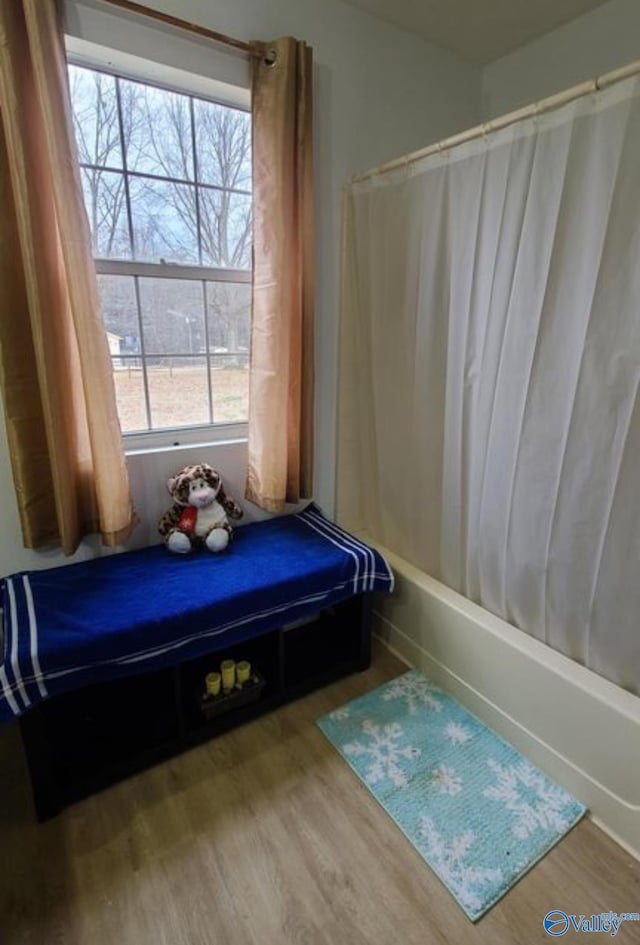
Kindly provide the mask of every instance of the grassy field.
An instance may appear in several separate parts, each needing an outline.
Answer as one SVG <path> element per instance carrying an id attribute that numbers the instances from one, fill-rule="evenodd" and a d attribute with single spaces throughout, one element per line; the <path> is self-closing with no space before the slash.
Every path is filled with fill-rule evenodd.
<path id="1" fill-rule="evenodd" d="M 151 366 L 148 370 L 148 383 L 153 429 L 209 422 L 208 392 L 206 366 L 184 367 Z M 226 367 L 212 370 L 212 389 L 214 422 L 246 421 L 248 408 L 248 369 Z M 119 415 L 123 432 L 147 429 L 143 374 L 140 368 L 132 367 L 115 369 L 114 376 Z"/>

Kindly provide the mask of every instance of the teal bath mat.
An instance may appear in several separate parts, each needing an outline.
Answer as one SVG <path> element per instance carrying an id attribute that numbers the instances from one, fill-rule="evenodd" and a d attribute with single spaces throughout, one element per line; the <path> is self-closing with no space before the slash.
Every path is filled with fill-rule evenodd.
<path id="1" fill-rule="evenodd" d="M 411 671 L 319 719 L 317 724 L 457 900 L 469 918 L 475 922 L 582 818 L 586 808 L 419 672 Z"/>

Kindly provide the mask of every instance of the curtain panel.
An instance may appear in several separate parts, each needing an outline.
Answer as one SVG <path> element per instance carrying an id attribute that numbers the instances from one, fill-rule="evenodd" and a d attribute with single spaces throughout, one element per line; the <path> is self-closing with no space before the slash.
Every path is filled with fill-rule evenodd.
<path id="1" fill-rule="evenodd" d="M 135 523 L 116 407 L 109 352 L 103 325 L 75 151 L 62 32 L 55 0 L 1 0 L 0 7 L 0 195 L 3 211 L 0 217 L 0 377 L 11 461 L 25 546 L 35 548 L 59 542 L 67 555 L 73 552 L 84 534 L 100 531 L 106 545 L 122 543 Z"/>
<path id="2" fill-rule="evenodd" d="M 252 92 L 253 203 L 253 278 L 247 498 L 268 511 L 282 512 L 286 503 L 311 496 L 313 453 L 313 332 L 314 274 L 312 130 L 312 50 L 303 43 L 287 37 L 272 43 L 275 61 L 258 60 L 254 61 Z"/>
<path id="3" fill-rule="evenodd" d="M 640 693 L 640 501 L 640 100 L 640 81 L 635 77 L 553 111 L 392 172 L 352 184 L 346 199 L 346 235 L 339 409 L 338 516 L 346 528 L 365 528 L 392 550 L 499 616 L 630 690 Z"/>

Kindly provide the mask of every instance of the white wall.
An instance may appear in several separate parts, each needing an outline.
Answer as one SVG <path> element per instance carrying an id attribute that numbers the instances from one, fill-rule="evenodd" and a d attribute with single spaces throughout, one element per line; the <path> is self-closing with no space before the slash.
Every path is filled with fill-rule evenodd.
<path id="1" fill-rule="evenodd" d="M 314 48 L 317 229 L 317 380 L 315 497 L 328 514 L 332 514 L 334 495 L 335 433 L 341 187 L 347 176 L 477 123 L 480 104 L 480 69 L 461 63 L 446 53 L 337 0 L 216 0 L 145 0 L 147 5 L 245 40 L 274 38 L 288 33 L 306 41 Z M 221 470 L 229 491 L 237 498 L 243 497 L 246 446 L 232 445 L 135 456 L 129 459 L 135 505 L 144 523 L 134 535 L 133 546 L 155 540 L 155 520 L 168 504 L 163 485 L 168 474 L 190 461 L 207 460 Z M 64 563 L 58 553 L 34 553 L 23 550 L 14 497 L 4 427 L 0 423 L 0 488 L 4 497 L 2 535 L 0 543 L 0 575 L 22 569 Z M 120 36 L 124 45 L 134 32 L 130 19 L 102 8 L 101 16 L 113 18 L 94 41 L 108 42 Z M 97 541 L 86 541 L 77 557 L 92 556 L 100 551 Z M 194 61 L 202 57 L 202 48 L 193 52 Z"/>
<path id="2" fill-rule="evenodd" d="M 485 67 L 482 82 L 482 120 L 497 116 L 603 74 L 640 58 L 640 0 L 610 0 L 610 2 Z"/>

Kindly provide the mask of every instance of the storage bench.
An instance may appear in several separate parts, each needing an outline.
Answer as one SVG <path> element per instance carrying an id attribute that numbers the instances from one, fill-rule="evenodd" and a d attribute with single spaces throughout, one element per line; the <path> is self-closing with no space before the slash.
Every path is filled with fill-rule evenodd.
<path id="1" fill-rule="evenodd" d="M 160 546 L 45 571 L 24 573 L 6 578 L 3 585 L 4 661 L 0 667 L 0 719 L 19 717 L 39 820 L 53 816 L 66 804 L 349 673 L 368 667 L 370 659 L 370 611 L 372 591 L 390 591 L 394 580 L 382 556 L 332 524 L 312 505 L 303 513 L 239 527 L 228 553 L 176 557 Z M 200 703 L 206 676 L 226 658 L 249 661 L 265 680 L 257 700 L 207 718 Z"/>

